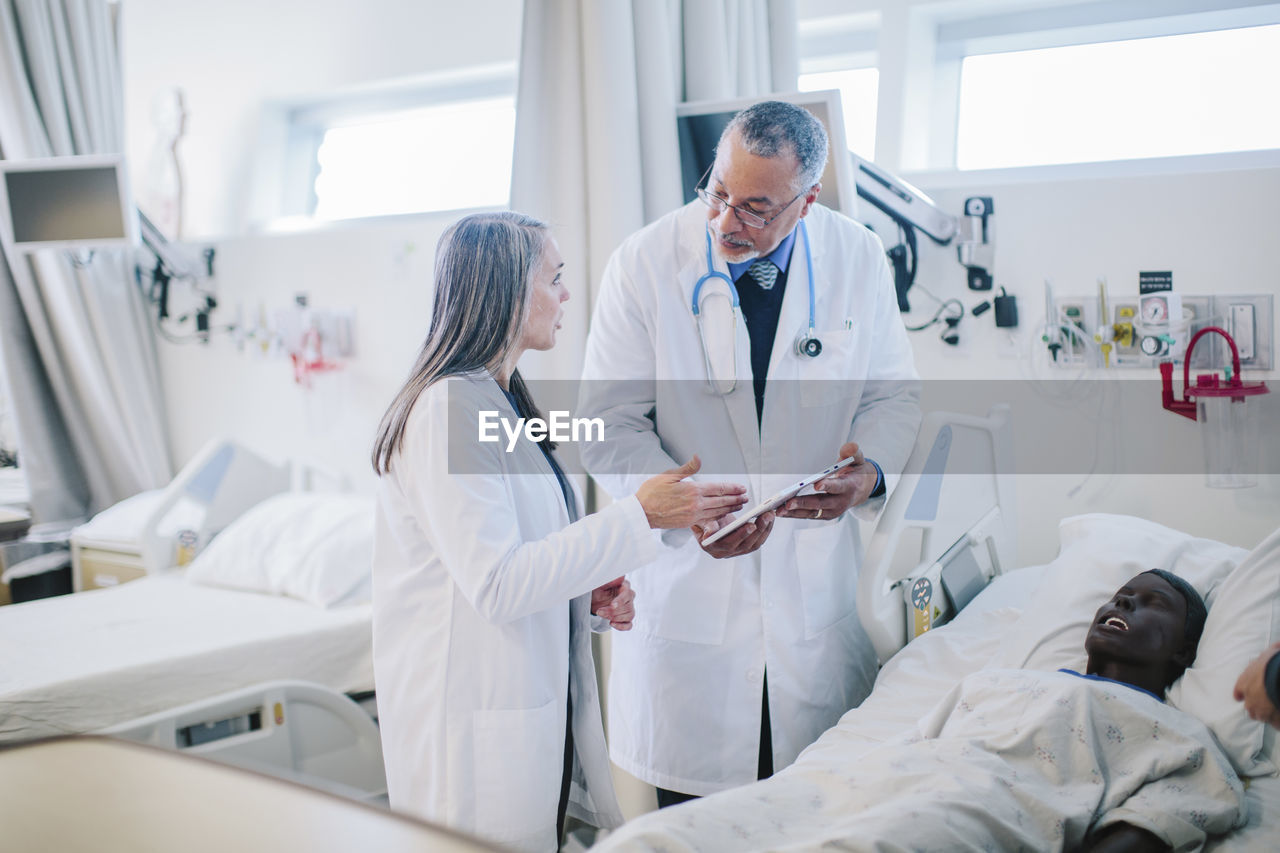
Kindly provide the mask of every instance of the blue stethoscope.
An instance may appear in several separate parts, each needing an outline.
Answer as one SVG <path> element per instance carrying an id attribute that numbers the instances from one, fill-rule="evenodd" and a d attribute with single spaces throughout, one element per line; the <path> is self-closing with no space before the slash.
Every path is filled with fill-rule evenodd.
<path id="1" fill-rule="evenodd" d="M 712 392 L 723 395 L 731 393 L 736 386 L 737 363 L 736 337 L 740 312 L 739 296 L 733 281 L 728 275 L 715 269 L 714 264 L 710 231 L 705 232 L 707 271 L 696 281 L 692 293 L 692 311 L 697 323 L 709 385 Z M 710 360 L 700 307 L 700 295 L 704 284 L 713 279 L 721 279 L 727 287 L 731 300 L 734 325 L 733 350 L 734 356 L 733 377 L 723 390 L 717 386 Z M 808 327 L 797 336 L 794 347 L 796 354 L 815 358 L 822 353 L 823 346 L 815 331 L 815 287 L 811 248 L 805 221 L 800 219 L 799 228 L 805 249 L 808 275 Z"/>

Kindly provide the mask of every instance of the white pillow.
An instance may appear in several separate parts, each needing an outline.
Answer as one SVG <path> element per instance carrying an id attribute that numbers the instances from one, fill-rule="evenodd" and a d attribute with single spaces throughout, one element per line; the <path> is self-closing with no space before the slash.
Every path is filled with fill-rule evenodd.
<path id="1" fill-rule="evenodd" d="M 1083 673 L 1087 660 L 1083 643 L 1096 611 L 1125 581 L 1151 568 L 1165 569 L 1189 581 L 1204 596 L 1210 615 L 1198 649 L 1196 661 L 1166 698 L 1171 704 L 1197 717 L 1211 729 L 1242 776 L 1270 772 L 1269 761 L 1258 756 L 1262 737 L 1232 699 L 1233 681 L 1251 658 L 1242 651 L 1249 645 L 1256 657 L 1268 643 L 1272 629 L 1271 608 L 1275 593 L 1277 568 L 1272 565 L 1270 593 L 1262 593 L 1267 615 L 1257 626 L 1240 625 L 1244 594 L 1235 590 L 1244 585 L 1230 578 L 1238 565 L 1244 568 L 1248 550 L 1189 535 L 1142 518 L 1120 515 L 1090 514 L 1063 519 L 1060 523 L 1061 548 L 1058 557 L 1047 566 L 1043 580 L 1008 633 L 1005 645 L 991 664 L 998 667 L 1050 670 L 1066 667 Z M 1230 628 L 1231 638 L 1215 636 Z M 1176 689 L 1185 681 L 1187 689 Z"/>
<path id="2" fill-rule="evenodd" d="M 200 584 L 289 596 L 323 607 L 350 603 L 371 573 L 374 520 L 374 504 L 371 498 L 333 493 L 285 493 L 264 500 L 226 527 L 191 564 L 187 571 L 187 580 Z"/>
<path id="3" fill-rule="evenodd" d="M 1275 732 L 1263 723 L 1249 719 L 1242 704 L 1232 700 L 1233 685 L 1247 665 L 1280 638 L 1280 529 L 1261 542 L 1217 588 L 1198 649 L 1197 662 L 1169 689 L 1168 702 L 1206 722 L 1221 743 L 1241 776 L 1265 775 L 1277 769 L 1274 741 Z"/>

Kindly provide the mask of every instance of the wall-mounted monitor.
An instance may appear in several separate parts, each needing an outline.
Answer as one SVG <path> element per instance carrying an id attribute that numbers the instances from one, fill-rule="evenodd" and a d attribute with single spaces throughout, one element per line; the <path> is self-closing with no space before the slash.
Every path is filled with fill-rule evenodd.
<path id="1" fill-rule="evenodd" d="M 822 189 L 817 201 L 856 219 L 857 199 L 839 94 L 836 89 L 811 92 L 793 93 L 720 101 L 691 102 L 677 105 L 677 124 L 681 159 L 682 189 L 686 202 L 694 200 L 697 183 L 714 161 L 716 145 L 724 128 L 737 112 L 762 100 L 778 100 L 796 104 L 810 111 L 826 128 L 829 141 L 828 161 L 821 179 Z"/>
<path id="2" fill-rule="evenodd" d="M 123 155 L 87 155 L 80 156 L 0 161 L 0 236 L 8 248 L 19 253 L 41 249 L 81 249 L 136 245 L 138 231 L 136 210 L 132 204 Z"/>

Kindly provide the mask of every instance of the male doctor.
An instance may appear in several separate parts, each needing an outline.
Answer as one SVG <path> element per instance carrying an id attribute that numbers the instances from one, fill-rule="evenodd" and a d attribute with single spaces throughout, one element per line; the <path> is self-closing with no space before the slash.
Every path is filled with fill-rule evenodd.
<path id="1" fill-rule="evenodd" d="M 614 640 L 609 695 L 611 757 L 621 768 L 657 787 L 661 807 L 751 782 L 790 764 L 802 750 L 870 692 L 876 672 L 876 655 L 856 616 L 855 593 L 859 538 L 851 507 L 870 518 L 884 500 L 884 471 L 900 472 L 920 427 L 917 375 L 881 243 L 867 228 L 816 203 L 829 146 L 823 124 L 799 106 L 774 101 L 756 104 L 735 116 L 720 138 L 715 161 L 695 200 L 629 237 L 611 257 L 588 337 L 580 414 L 605 419 L 605 441 L 581 444 L 586 469 L 616 499 L 632 494 L 645 477 L 699 452 L 704 473 L 746 482 L 754 503 L 846 456 L 858 461 L 823 483 L 821 493 L 801 496 L 711 545 L 702 543 L 721 524 L 666 534 L 667 554 L 632 580 L 638 601 L 633 633 Z"/>

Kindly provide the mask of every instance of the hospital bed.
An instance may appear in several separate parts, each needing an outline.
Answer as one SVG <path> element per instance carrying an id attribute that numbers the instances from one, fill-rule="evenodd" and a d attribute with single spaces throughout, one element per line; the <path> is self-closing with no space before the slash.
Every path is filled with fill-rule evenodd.
<path id="1" fill-rule="evenodd" d="M 196 489 L 219 514 L 219 532 L 189 566 L 159 572 L 147 567 L 137 579 L 63 596 L 0 607 L 0 743 L 77 733 L 102 732 L 245 765 L 373 801 L 385 794 L 381 753 L 374 719 L 369 590 L 374 506 L 370 498 L 320 491 L 288 491 L 292 476 L 276 476 L 264 501 L 262 484 L 235 488 L 239 501 L 219 500 L 210 488 L 210 463 L 231 477 L 238 463 L 216 452 L 203 457 L 203 478 L 180 475 L 164 498 L 175 506 Z M 170 514 L 154 504 L 138 515 L 146 520 L 134 539 L 144 558 L 170 549 L 172 538 L 157 531 Z"/>
<path id="2" fill-rule="evenodd" d="M 658 838 L 671 849 L 816 849 L 829 842 L 840 848 L 838 830 L 824 835 L 823 799 L 839 796 L 849 772 L 873 749 L 909 731 L 965 676 L 985 668 L 1084 669 L 1083 641 L 1097 607 L 1131 576 L 1150 568 L 1166 568 L 1188 579 L 1204 594 L 1210 610 L 1196 663 L 1169 692 L 1168 702 L 1206 722 L 1246 785 L 1249 822 L 1227 835 L 1209 840 L 1208 851 L 1273 851 L 1280 836 L 1280 755 L 1273 730 L 1249 720 L 1230 694 L 1235 679 L 1249 661 L 1280 637 L 1280 530 L 1251 552 L 1126 515 L 1088 514 L 1061 521 L 1059 556 L 1047 565 L 1013 568 L 1013 486 L 1009 477 L 1007 412 L 997 408 L 986 418 L 927 416 L 913 455 L 872 536 L 859 577 L 859 613 L 883 663 L 872 694 L 774 778 L 641 817 L 602 839 L 601 848 L 648 849 Z"/>
<path id="3" fill-rule="evenodd" d="M 368 850 L 386 853 L 501 853 L 498 847 L 445 828 L 290 782 L 184 754 L 114 739 L 82 735 L 0 747 L 0 824 L 5 851 L 182 851 L 186 853 L 278 853 L 297 850 L 312 853 L 345 853 Z"/>

